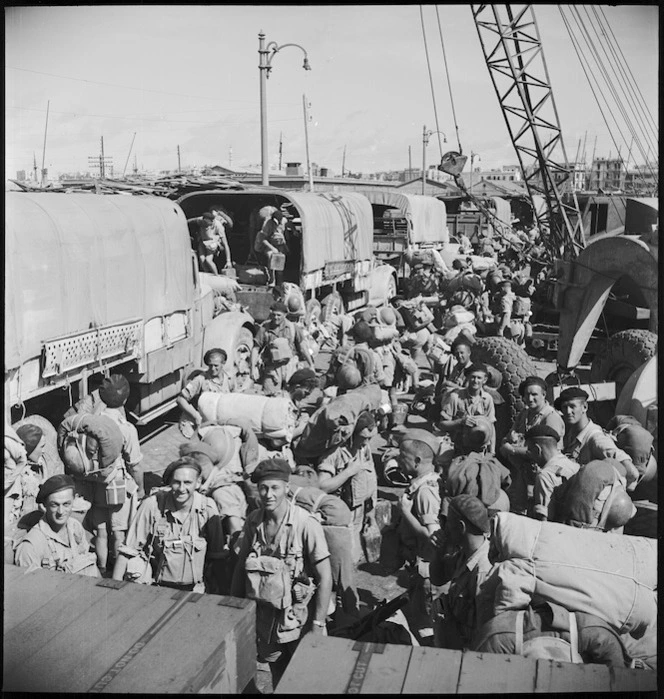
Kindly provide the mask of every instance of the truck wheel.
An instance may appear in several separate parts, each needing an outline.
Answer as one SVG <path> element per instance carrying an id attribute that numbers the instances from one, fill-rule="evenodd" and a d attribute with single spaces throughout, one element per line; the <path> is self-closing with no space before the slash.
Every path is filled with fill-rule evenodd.
<path id="1" fill-rule="evenodd" d="M 323 312 L 323 322 L 328 322 L 335 316 L 344 314 L 344 306 L 342 296 L 337 292 L 332 292 L 324 298 L 322 302 Z"/>
<path id="2" fill-rule="evenodd" d="M 397 284 L 394 276 L 391 276 L 388 284 L 385 297 L 382 303 L 386 306 L 390 305 L 390 300 L 397 295 Z"/>
<path id="3" fill-rule="evenodd" d="M 46 445 L 44 452 L 46 478 L 60 474 L 64 474 L 64 465 L 58 454 L 57 445 L 57 433 L 55 427 L 45 418 L 39 415 L 31 415 L 24 418 L 12 425 L 14 430 L 26 424 L 32 424 L 40 428 L 44 434 L 46 439 Z"/>
<path id="4" fill-rule="evenodd" d="M 616 383 L 616 398 L 632 373 L 656 354 L 657 350 L 657 335 L 649 331 L 641 329 L 630 329 L 615 333 L 608 341 L 605 347 L 593 360 L 590 371 L 590 382 L 612 381 Z M 598 403 L 591 403 L 593 419 L 603 426 L 614 416 L 616 401 L 603 401 Z"/>
<path id="5" fill-rule="evenodd" d="M 240 392 L 251 385 L 251 354 L 254 343 L 253 334 L 249 328 L 243 327 L 240 330 L 236 339 L 233 351 L 233 361 L 236 379 L 236 391 Z"/>
<path id="6" fill-rule="evenodd" d="M 308 299 L 305 304 L 305 322 L 308 326 L 314 321 L 320 321 L 322 313 L 322 308 L 320 302 L 316 299 Z"/>
<path id="7" fill-rule="evenodd" d="M 498 391 L 504 400 L 503 404 L 496 406 L 496 435 L 497 445 L 508 432 L 519 411 L 525 407 L 518 390 L 520 384 L 526 377 L 538 375 L 536 366 L 523 348 L 507 338 L 494 336 L 490 337 L 476 338 L 472 348 L 472 360 L 488 364 L 496 368 L 502 374 L 502 382 Z"/>

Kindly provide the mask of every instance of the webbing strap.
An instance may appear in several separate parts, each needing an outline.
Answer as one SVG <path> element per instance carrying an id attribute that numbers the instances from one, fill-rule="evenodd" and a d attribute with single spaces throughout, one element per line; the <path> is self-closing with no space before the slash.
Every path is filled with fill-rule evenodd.
<path id="1" fill-rule="evenodd" d="M 523 626 L 525 614 L 524 610 L 517 611 L 516 624 L 515 653 L 515 654 L 519 655 L 523 655 Z"/>

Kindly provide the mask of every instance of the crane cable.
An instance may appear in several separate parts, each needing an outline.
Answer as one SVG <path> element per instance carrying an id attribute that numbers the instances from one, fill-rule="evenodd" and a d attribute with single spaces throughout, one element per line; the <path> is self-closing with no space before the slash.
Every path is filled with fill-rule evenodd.
<path id="1" fill-rule="evenodd" d="M 448 67 L 440 19 L 438 5 L 435 6 L 439 32 L 442 50 L 445 69 L 447 80 L 454 123 L 459 152 L 459 154 L 462 154 L 462 149 L 460 141 L 459 130 L 456 114 Z"/>
<path id="2" fill-rule="evenodd" d="M 422 5 L 419 5 L 420 14 L 423 37 L 430 85 L 431 89 L 434 113 L 440 154 L 441 160 L 443 154 L 441 136 L 437 110 L 437 106 L 436 101 L 432 74 L 425 28 Z"/>

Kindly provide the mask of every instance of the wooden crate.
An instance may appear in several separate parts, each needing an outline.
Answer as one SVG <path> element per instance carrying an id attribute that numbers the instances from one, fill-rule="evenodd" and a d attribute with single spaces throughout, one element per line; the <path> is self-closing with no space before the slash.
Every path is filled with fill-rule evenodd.
<path id="1" fill-rule="evenodd" d="M 549 660 L 539 660 L 509 655 L 456 651 L 426 647 L 361 643 L 345 639 L 307 635 L 300 643 L 275 693 L 280 694 L 451 694 L 488 693 L 495 694 L 545 692 L 610 692 L 657 691 L 657 672 L 607 667 L 603 665 L 579 665 Z"/>
<path id="2" fill-rule="evenodd" d="M 190 693 L 210 693 L 233 694 L 241 692 L 256 674 L 255 603 L 248 600 L 194 593 L 41 570 L 30 572 L 12 565 L 5 565 L 4 610 L 4 690 L 33 692 Z"/>

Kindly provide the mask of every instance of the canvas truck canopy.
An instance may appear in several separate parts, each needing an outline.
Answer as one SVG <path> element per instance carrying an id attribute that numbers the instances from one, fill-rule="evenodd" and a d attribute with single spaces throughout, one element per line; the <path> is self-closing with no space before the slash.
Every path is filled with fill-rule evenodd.
<path id="1" fill-rule="evenodd" d="M 145 320 L 179 311 L 187 311 L 193 306 L 192 259 L 187 224 L 182 210 L 174 203 L 161 197 L 116 195 L 6 192 L 5 269 L 5 370 L 11 370 L 40 355 L 44 341 L 67 336 L 78 332 L 133 320 Z"/>
<path id="2" fill-rule="evenodd" d="M 297 207 L 302 222 L 302 243 L 301 282 L 304 289 L 312 289 L 322 285 L 353 279 L 357 290 L 368 288 L 373 261 L 373 221 L 371 205 L 366 197 L 357 193 L 310 193 L 288 192 L 284 195 Z"/>
<path id="3" fill-rule="evenodd" d="M 410 238 L 408 242 L 412 245 L 429 244 L 444 244 L 449 242 L 449 237 L 445 203 L 439 199 L 428 196 L 376 190 L 362 192 L 372 204 L 398 208 L 409 222 Z"/>

